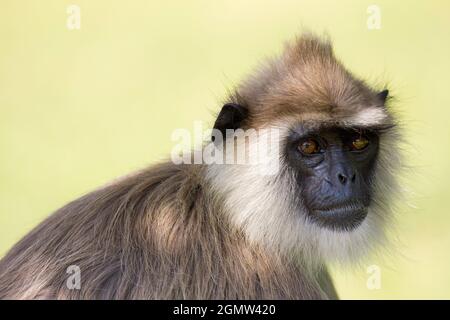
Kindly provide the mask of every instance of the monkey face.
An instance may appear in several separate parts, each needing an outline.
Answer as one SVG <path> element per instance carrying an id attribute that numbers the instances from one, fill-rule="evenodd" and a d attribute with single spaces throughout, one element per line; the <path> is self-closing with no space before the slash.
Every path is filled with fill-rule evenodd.
<path id="1" fill-rule="evenodd" d="M 299 127 L 292 131 L 288 138 L 286 154 L 289 165 L 293 168 L 300 192 L 299 196 L 309 220 L 322 227 L 337 230 L 351 230 L 360 225 L 367 215 L 372 193 L 371 186 L 373 171 L 378 152 L 379 142 L 379 135 L 374 131 L 358 129 L 330 128 L 325 128 L 318 130 L 309 130 Z"/>

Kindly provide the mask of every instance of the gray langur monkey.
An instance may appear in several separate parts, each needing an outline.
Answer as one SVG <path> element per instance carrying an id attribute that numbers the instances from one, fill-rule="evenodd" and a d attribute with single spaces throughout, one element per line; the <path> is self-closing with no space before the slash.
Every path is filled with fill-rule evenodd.
<path id="1" fill-rule="evenodd" d="M 214 127 L 216 132 L 225 133 L 232 129 L 278 130 L 278 152 L 270 156 L 280 164 L 271 174 L 262 174 L 252 164 L 175 164 L 170 161 L 156 165 L 99 189 L 71 202 L 58 210 L 17 243 L 0 262 L 0 298 L 9 299 L 333 299 L 337 296 L 326 266 L 328 262 L 349 260 L 359 257 L 386 238 L 385 229 L 392 216 L 391 198 L 398 189 L 395 177 L 400 161 L 397 145 L 399 138 L 397 121 L 387 106 L 388 90 L 376 91 L 354 76 L 335 58 L 330 42 L 311 35 L 302 35 L 287 45 L 280 57 L 269 61 L 233 92 L 217 117 Z M 67 287 L 68 266 L 77 266 L 80 271 L 80 287 L 74 290 Z M 214 141 L 215 146 L 222 146 L 234 136 L 228 137 L 222 141 Z M 260 141 L 245 140 L 244 145 L 251 148 Z"/>

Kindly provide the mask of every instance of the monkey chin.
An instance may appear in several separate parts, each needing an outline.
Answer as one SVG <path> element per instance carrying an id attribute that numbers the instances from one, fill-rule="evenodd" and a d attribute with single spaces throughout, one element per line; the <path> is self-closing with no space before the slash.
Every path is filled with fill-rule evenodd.
<path id="1" fill-rule="evenodd" d="M 352 203 L 350 204 L 336 205 L 331 207 L 312 209 L 310 216 L 312 222 L 317 224 L 321 227 L 335 231 L 348 232 L 353 230 L 362 224 L 368 213 L 368 207 L 360 203 Z"/>

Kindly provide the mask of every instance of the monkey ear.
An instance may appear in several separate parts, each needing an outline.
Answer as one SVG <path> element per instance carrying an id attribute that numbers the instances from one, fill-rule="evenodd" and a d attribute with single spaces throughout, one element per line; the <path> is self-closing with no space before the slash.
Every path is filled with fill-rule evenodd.
<path id="1" fill-rule="evenodd" d="M 248 110 L 244 107 L 238 104 L 232 103 L 226 103 L 222 108 L 216 120 L 213 128 L 218 130 L 222 133 L 222 137 L 226 137 L 226 129 L 231 129 L 235 130 L 241 127 L 242 122 L 247 118 L 248 114 Z"/>
<path id="2" fill-rule="evenodd" d="M 377 96 L 383 103 L 383 104 L 385 103 L 387 99 L 389 94 L 389 90 L 386 89 L 382 91 L 377 94 Z"/>

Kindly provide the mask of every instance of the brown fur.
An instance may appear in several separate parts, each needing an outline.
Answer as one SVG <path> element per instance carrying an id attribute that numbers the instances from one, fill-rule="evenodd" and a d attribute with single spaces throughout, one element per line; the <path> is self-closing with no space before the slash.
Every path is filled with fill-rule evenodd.
<path id="1" fill-rule="evenodd" d="M 313 270 L 303 257 L 282 250 L 277 251 L 249 240 L 244 229 L 232 222 L 225 206 L 225 194 L 215 193 L 206 176 L 204 165 L 179 165 L 164 163 L 107 186 L 70 203 L 56 212 L 25 237 L 0 262 L 0 298 L 23 299 L 245 299 L 319 299 L 337 297 L 332 284 L 323 264 L 316 264 Z M 232 99 L 248 107 L 250 117 L 244 126 L 258 128 L 280 119 L 294 119 L 298 121 L 332 121 L 352 124 L 353 115 L 368 107 L 383 107 L 374 91 L 355 78 L 334 58 L 330 44 L 310 36 L 304 36 L 288 47 L 281 58 L 272 62 L 239 88 Z M 68 289 L 66 283 L 68 276 L 66 270 L 72 264 L 81 268 L 81 289 Z M 381 124 L 389 124 L 391 119 L 388 113 Z"/>
<path id="2" fill-rule="evenodd" d="M 292 43 L 288 43 L 281 58 L 270 61 L 257 73 L 246 81 L 237 91 L 233 99 L 238 103 L 247 106 L 251 120 L 246 123 L 249 128 L 259 128 L 283 118 L 295 118 L 302 121 L 315 120 L 339 122 L 348 118 L 360 111 L 372 106 L 377 107 L 383 107 L 383 102 L 376 97 L 377 92 L 370 88 L 346 70 L 342 64 L 335 58 L 332 47 L 329 41 L 319 39 L 311 35 L 303 35 Z M 393 122 L 389 118 L 386 123 Z"/>

